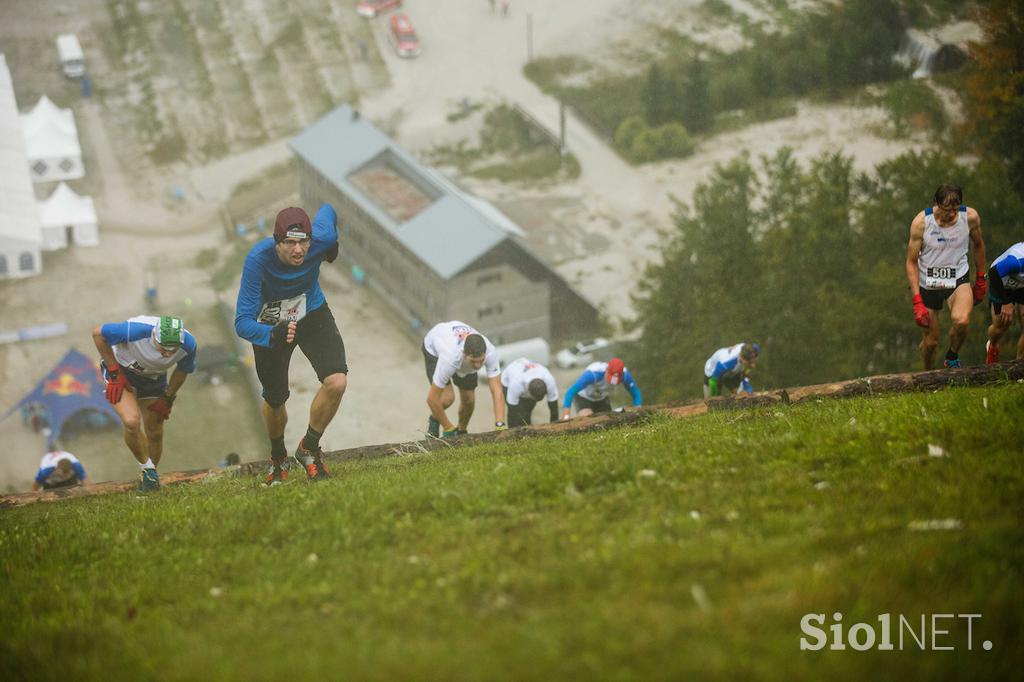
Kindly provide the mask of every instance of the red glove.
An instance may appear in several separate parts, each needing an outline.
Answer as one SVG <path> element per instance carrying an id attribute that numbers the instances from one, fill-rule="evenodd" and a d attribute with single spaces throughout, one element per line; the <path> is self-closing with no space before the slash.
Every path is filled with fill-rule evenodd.
<path id="1" fill-rule="evenodd" d="M 169 420 L 175 396 L 169 396 L 165 394 L 165 395 L 156 399 L 153 403 L 149 405 L 149 409 L 158 415 L 162 421 Z"/>
<path id="2" fill-rule="evenodd" d="M 913 304 L 915 321 L 918 326 L 925 328 L 930 327 L 930 315 L 926 306 L 924 305 L 922 295 L 919 293 L 913 297 Z"/>
<path id="3" fill-rule="evenodd" d="M 121 367 L 115 364 L 113 368 L 107 368 L 107 377 L 105 389 L 105 394 L 106 398 L 111 404 L 115 404 L 119 402 L 127 385 L 127 381 Z"/>
<path id="4" fill-rule="evenodd" d="M 987 292 L 987 282 L 984 275 L 977 275 L 975 283 L 972 287 L 972 291 L 974 300 L 974 304 L 980 303 L 984 298 Z"/>

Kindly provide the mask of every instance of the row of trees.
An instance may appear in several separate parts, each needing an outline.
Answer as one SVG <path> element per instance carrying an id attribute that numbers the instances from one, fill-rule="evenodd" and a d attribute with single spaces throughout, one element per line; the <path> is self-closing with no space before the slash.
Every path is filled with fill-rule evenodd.
<path id="1" fill-rule="evenodd" d="M 904 34 L 904 22 L 900 9 L 894 0 L 848 0 L 842 3 L 827 6 L 824 11 L 795 14 L 792 27 L 783 32 L 769 33 L 757 28 L 752 29 L 751 47 L 729 54 L 702 54 L 695 48 L 649 65 L 646 76 L 643 103 L 646 122 L 653 127 L 679 122 L 691 134 L 708 130 L 718 112 L 751 107 L 785 96 L 800 96 L 819 91 L 837 94 L 848 88 L 898 78 L 903 72 L 894 60 Z"/>
<path id="2" fill-rule="evenodd" d="M 881 165 L 871 174 L 855 172 L 851 158 L 834 152 L 800 165 L 790 150 L 754 161 L 744 155 L 719 168 L 695 191 L 692 208 L 680 205 L 660 263 L 648 268 L 635 299 L 636 321 L 645 331 L 630 353 L 630 362 L 658 402 L 699 396 L 704 361 L 717 348 L 742 341 L 760 341 L 764 352 L 755 377 L 759 387 L 802 385 L 919 367 L 919 332 L 914 324 L 904 266 L 910 221 L 929 204 L 936 185 L 952 180 L 965 186 L 965 200 L 980 212 L 990 260 L 1020 238 L 1024 206 L 1000 164 L 963 165 L 943 153 L 908 153 Z M 985 306 L 976 306 L 970 334 L 961 356 L 967 363 L 984 362 L 984 329 L 989 317 Z"/>
<path id="3" fill-rule="evenodd" d="M 961 128 L 971 149 L 980 149 L 1006 165 L 1008 175 L 1019 193 L 1024 197 L 1024 7 L 1019 0 L 994 0 L 977 11 L 977 18 L 985 33 L 986 41 L 971 47 L 972 64 L 965 80 L 964 95 L 967 115 Z"/>

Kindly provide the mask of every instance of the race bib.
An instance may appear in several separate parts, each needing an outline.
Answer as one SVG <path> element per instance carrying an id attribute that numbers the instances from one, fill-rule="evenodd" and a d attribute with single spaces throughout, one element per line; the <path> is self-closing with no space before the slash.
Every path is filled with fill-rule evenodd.
<path id="1" fill-rule="evenodd" d="M 304 318 L 306 314 L 306 296 L 304 292 L 295 298 L 268 302 L 263 305 L 258 318 L 259 323 L 273 325 L 281 321 L 298 321 Z"/>
<path id="2" fill-rule="evenodd" d="M 925 280 L 925 288 L 930 289 L 955 289 L 957 279 L 955 266 L 948 267 L 932 267 L 927 269 Z"/>

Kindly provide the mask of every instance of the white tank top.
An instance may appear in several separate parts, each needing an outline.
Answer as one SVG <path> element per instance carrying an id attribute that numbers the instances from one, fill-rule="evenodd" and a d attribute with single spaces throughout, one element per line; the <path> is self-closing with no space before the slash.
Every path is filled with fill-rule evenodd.
<path id="1" fill-rule="evenodd" d="M 919 271 L 919 287 L 926 289 L 952 289 L 956 287 L 956 280 L 969 273 L 968 254 L 969 230 L 966 205 L 961 205 L 957 215 L 957 220 L 952 226 L 942 227 L 936 221 L 931 208 L 926 209 L 924 237 L 918 261 Z"/>

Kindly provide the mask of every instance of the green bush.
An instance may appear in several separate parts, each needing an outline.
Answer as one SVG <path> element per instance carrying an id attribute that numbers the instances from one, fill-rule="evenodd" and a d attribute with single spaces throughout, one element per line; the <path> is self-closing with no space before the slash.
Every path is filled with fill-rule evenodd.
<path id="1" fill-rule="evenodd" d="M 623 120 L 616 130 L 614 141 L 616 146 L 623 150 L 630 150 L 637 136 L 647 129 L 647 125 L 641 116 L 635 115 Z"/>
<path id="2" fill-rule="evenodd" d="M 627 158 L 635 163 L 643 163 L 661 159 L 686 157 L 693 153 L 694 145 L 685 127 L 678 123 L 671 123 L 651 129 L 638 117 L 632 117 L 623 122 L 616 134 L 616 143 Z"/>
<path id="3" fill-rule="evenodd" d="M 679 158 L 688 156 L 693 153 L 694 145 L 685 127 L 677 123 L 670 123 L 655 129 L 658 140 L 660 158 Z"/>

